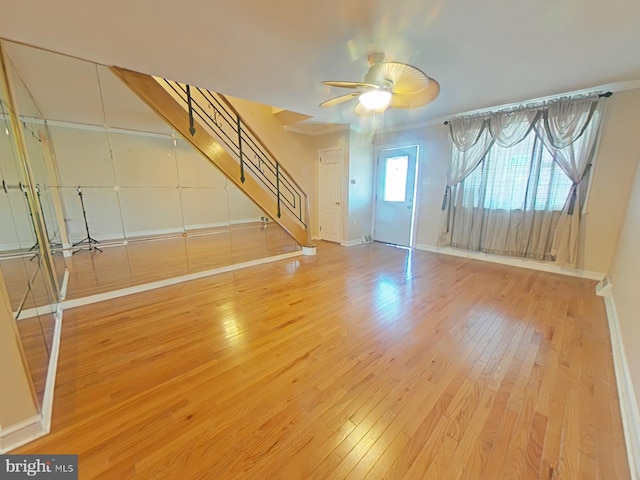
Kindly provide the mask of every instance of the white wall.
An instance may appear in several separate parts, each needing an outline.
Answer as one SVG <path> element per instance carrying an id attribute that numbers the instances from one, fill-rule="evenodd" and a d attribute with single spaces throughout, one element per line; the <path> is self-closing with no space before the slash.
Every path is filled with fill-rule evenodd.
<path id="1" fill-rule="evenodd" d="M 317 235 L 318 229 L 316 175 L 316 162 L 317 152 L 314 138 L 310 136 L 286 131 L 282 123 L 274 116 L 272 107 L 247 100 L 231 97 L 227 97 L 239 114 L 254 131 L 273 155 L 274 159 L 278 161 L 309 196 L 311 217 L 311 235 Z"/>
<path id="2" fill-rule="evenodd" d="M 425 127 L 388 133 L 378 137 L 377 145 L 420 144 L 418 174 L 417 209 L 415 245 L 421 245 L 436 246 L 441 232 L 442 200 L 446 183 L 446 175 L 450 160 L 450 141 L 448 137 L 448 129 L 444 125 L 439 124 Z"/>
<path id="3" fill-rule="evenodd" d="M 581 237 L 581 249 L 583 253 L 579 264 L 587 270 L 606 272 L 610 269 L 616 242 L 623 220 L 626 204 L 634 177 L 635 162 L 640 152 L 640 89 L 615 93 L 608 101 L 608 115 L 604 124 L 591 189 L 587 214 L 583 216 L 583 229 Z"/>
<path id="4" fill-rule="evenodd" d="M 348 176 L 345 180 L 348 191 L 348 202 L 347 209 L 348 213 L 346 225 L 346 234 L 343 234 L 343 241 L 361 240 L 363 235 L 372 233 L 372 214 L 374 190 L 374 146 L 371 142 L 371 136 L 359 133 L 351 130 L 349 137 Z"/>
<path id="5" fill-rule="evenodd" d="M 36 242 L 32 224 L 30 220 L 28 205 L 24 195 L 21 191 L 12 189 L 5 193 L 0 190 L 0 195 L 5 197 L 0 203 L 0 217 L 2 224 L 2 228 L 0 228 L 0 251 L 27 249 L 31 248 Z"/>
<path id="6" fill-rule="evenodd" d="M 168 135 L 125 130 L 116 130 L 54 121 L 50 129 L 60 176 L 61 187 L 69 232 L 72 242 L 86 237 L 77 186 L 81 185 L 92 236 L 99 240 L 106 240 L 182 231 L 258 220 L 262 213 L 243 193 L 232 187 L 218 170 L 180 138 L 175 141 Z"/>
<path id="7" fill-rule="evenodd" d="M 640 168 L 636 168 L 633 185 L 622 227 L 615 251 L 610 274 L 613 286 L 613 295 L 619 319 L 620 329 L 634 388 L 636 399 L 640 399 L 640 255 Z M 626 159 L 631 165 L 638 164 L 640 155 Z"/>

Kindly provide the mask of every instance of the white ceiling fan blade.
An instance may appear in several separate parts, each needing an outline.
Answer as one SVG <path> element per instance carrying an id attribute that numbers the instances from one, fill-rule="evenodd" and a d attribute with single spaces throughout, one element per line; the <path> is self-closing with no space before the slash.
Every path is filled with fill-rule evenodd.
<path id="1" fill-rule="evenodd" d="M 394 92 L 391 99 L 390 106 L 394 108 L 405 109 L 417 108 L 426 105 L 435 99 L 438 95 L 440 91 L 439 83 L 435 80 L 430 78 L 427 87 L 417 92 L 405 94 Z"/>
<path id="2" fill-rule="evenodd" d="M 323 102 L 318 106 L 322 107 L 330 107 L 342 104 L 360 95 L 361 92 L 354 92 L 347 94 L 332 98 Z"/>
<path id="3" fill-rule="evenodd" d="M 426 74 L 419 69 L 411 65 L 395 62 L 383 62 L 372 66 L 368 75 L 372 78 L 381 79 L 378 81 L 390 81 L 393 93 L 406 94 L 411 94 L 419 92 L 428 87 L 430 79 Z"/>
<path id="4" fill-rule="evenodd" d="M 378 85 L 361 82 L 339 81 L 323 81 L 322 83 L 326 85 L 331 86 L 345 88 L 380 88 Z"/>

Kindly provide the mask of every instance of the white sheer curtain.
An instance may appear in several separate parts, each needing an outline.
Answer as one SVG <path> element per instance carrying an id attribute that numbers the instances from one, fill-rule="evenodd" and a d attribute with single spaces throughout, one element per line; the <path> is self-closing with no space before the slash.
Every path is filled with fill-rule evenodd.
<path id="1" fill-rule="evenodd" d="M 450 166 L 447 177 L 447 183 L 444 195 L 442 207 L 447 213 L 444 219 L 443 232 L 440 244 L 448 244 L 451 240 L 450 232 L 451 212 L 451 189 L 457 185 L 472 173 L 485 156 L 494 141 L 487 126 L 486 119 L 478 117 L 466 117 L 449 121 L 450 136 L 454 145 Z"/>
<path id="2" fill-rule="evenodd" d="M 447 179 L 447 191 L 445 194 L 449 193 L 451 187 L 455 186 L 470 174 L 482 160 L 493 143 L 493 139 L 487 127 L 485 118 L 469 118 L 455 119 L 449 122 L 450 134 L 453 142 L 455 146 Z"/>
<path id="3" fill-rule="evenodd" d="M 578 242 L 582 204 L 586 187 L 584 180 L 594 157 L 603 105 L 597 98 L 587 96 L 575 99 L 561 99 L 550 104 L 540 120 L 535 126 L 537 134 L 557 164 L 573 182 L 568 198 L 554 236 L 551 252 L 558 264 L 576 266 L 578 255 Z"/>
<path id="4" fill-rule="evenodd" d="M 562 207 L 572 182 L 557 166 L 536 135 L 532 133 L 513 147 L 494 146 L 483 161 L 473 173 L 453 189 L 454 201 L 451 224 L 451 246 L 486 253 L 524 257 L 542 260 L 552 260 L 551 251 L 553 231 L 559 220 Z"/>
<path id="5" fill-rule="evenodd" d="M 513 255 L 555 261 L 560 264 L 576 265 L 580 210 L 574 216 L 575 204 L 583 198 L 581 190 L 594 154 L 603 101 L 597 94 L 566 98 L 531 106 L 524 106 L 480 116 L 458 118 L 450 121 L 450 131 L 453 144 L 451 165 L 443 205 L 446 211 L 440 244 L 500 254 Z"/>
<path id="6" fill-rule="evenodd" d="M 522 141 L 529 133 L 539 115 L 537 110 L 522 107 L 514 110 L 498 112 L 488 119 L 489 127 L 492 136 L 497 144 L 502 147 L 510 147 Z"/>
<path id="7" fill-rule="evenodd" d="M 445 225 L 438 245 L 449 245 L 452 241 L 451 233 L 452 211 L 452 189 L 458 185 L 474 171 L 482 161 L 495 143 L 503 147 L 510 147 L 522 141 L 529 133 L 533 127 L 533 121 L 538 118 L 538 111 L 522 108 L 499 112 L 491 117 L 473 117 L 453 119 L 449 123 L 451 138 L 454 145 L 444 198 L 442 207 L 447 213 L 444 219 Z"/>

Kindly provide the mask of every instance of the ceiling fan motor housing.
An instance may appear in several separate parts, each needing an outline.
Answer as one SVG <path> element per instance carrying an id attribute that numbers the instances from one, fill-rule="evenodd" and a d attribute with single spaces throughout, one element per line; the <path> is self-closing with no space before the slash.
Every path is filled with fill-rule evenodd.
<path id="1" fill-rule="evenodd" d="M 365 76 L 365 83 L 373 84 L 383 88 L 391 89 L 393 85 L 393 81 L 390 79 L 385 77 L 381 69 L 372 67 L 369 70 Z"/>

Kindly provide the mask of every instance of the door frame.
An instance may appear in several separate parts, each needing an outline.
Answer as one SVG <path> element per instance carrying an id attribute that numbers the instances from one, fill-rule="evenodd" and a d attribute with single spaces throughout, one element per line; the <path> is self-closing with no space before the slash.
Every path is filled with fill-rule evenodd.
<path id="1" fill-rule="evenodd" d="M 376 197 L 378 193 L 379 170 L 378 168 L 379 164 L 380 152 L 387 150 L 405 149 L 412 147 L 416 147 L 416 164 L 414 184 L 414 193 L 411 217 L 410 235 L 408 248 L 414 248 L 415 244 L 417 229 L 416 223 L 418 210 L 419 197 L 420 193 L 419 190 L 420 184 L 419 180 L 421 172 L 420 168 L 421 164 L 421 157 L 423 150 L 423 143 L 420 139 L 415 141 L 401 142 L 397 142 L 389 144 L 380 145 L 376 145 L 374 155 L 374 186 L 372 200 L 372 238 L 375 238 L 376 220 Z"/>
<path id="2" fill-rule="evenodd" d="M 345 152 L 343 146 L 337 146 L 318 149 L 316 165 L 316 174 L 317 184 L 316 182 L 317 199 L 316 218 L 318 218 L 318 234 L 317 239 L 322 241 L 321 224 L 321 203 L 322 199 L 321 190 L 321 161 L 320 161 L 322 153 L 332 151 L 340 150 L 341 153 L 340 158 L 340 199 L 341 197 L 340 203 L 339 242 L 342 243 L 343 237 L 345 217 L 344 213 L 345 201 L 345 184 L 344 180 L 345 176 L 344 168 L 345 164 Z"/>

